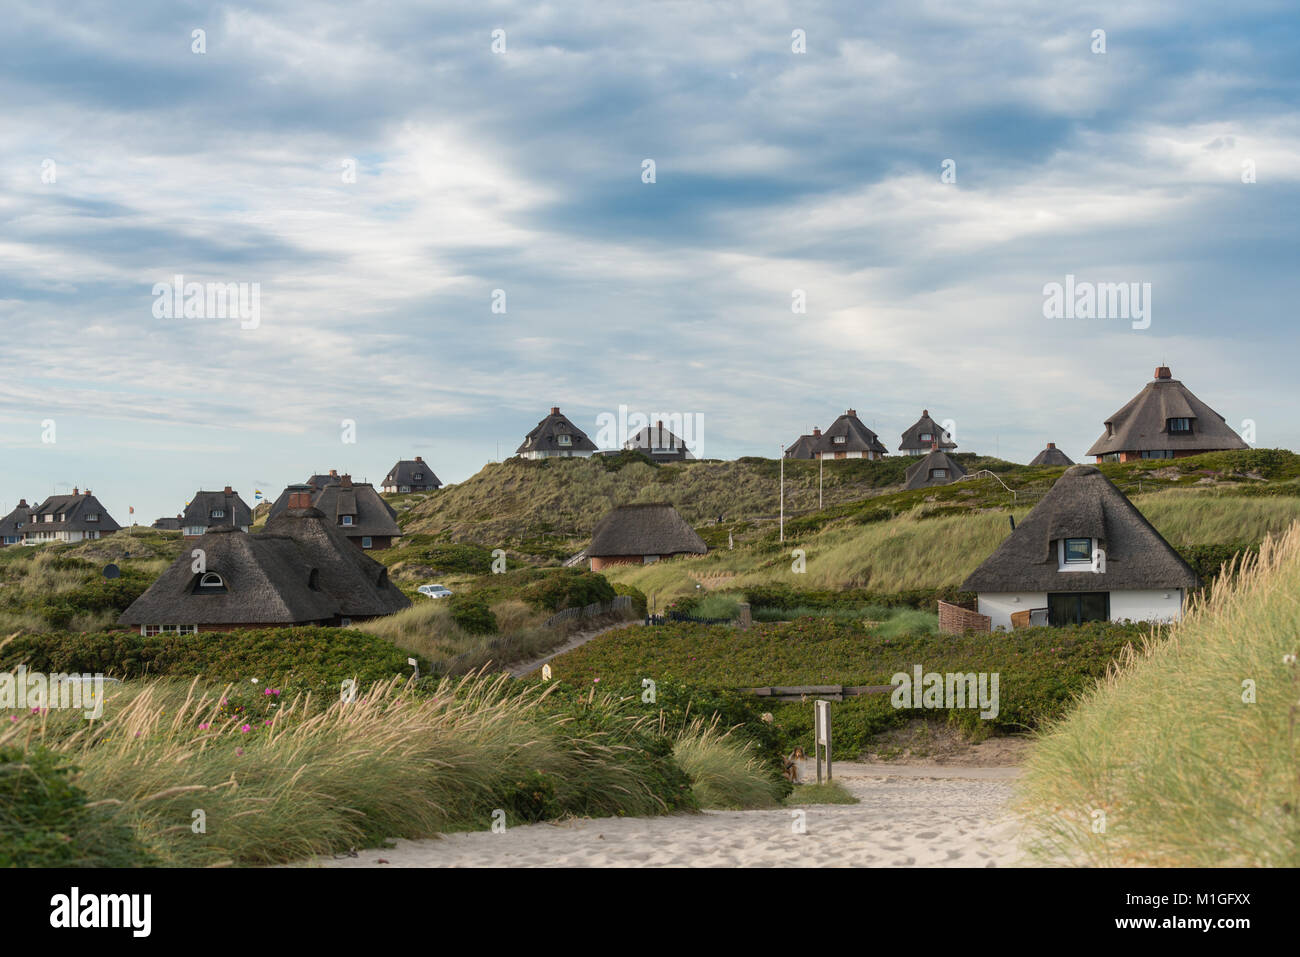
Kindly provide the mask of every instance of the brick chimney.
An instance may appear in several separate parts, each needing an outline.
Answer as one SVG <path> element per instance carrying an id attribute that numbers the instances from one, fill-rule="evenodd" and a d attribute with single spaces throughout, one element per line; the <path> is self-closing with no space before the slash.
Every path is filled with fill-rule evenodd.
<path id="1" fill-rule="evenodd" d="M 76 496 L 80 494 L 79 488 L 75 486 L 72 495 Z"/>
<path id="2" fill-rule="evenodd" d="M 1168 380 L 1172 379 L 1170 367 L 1166 366 L 1158 366 L 1155 371 L 1154 378 L 1157 380 Z"/>
<path id="3" fill-rule="evenodd" d="M 305 509 L 313 507 L 311 501 L 313 488 L 309 485 L 295 485 L 287 487 L 288 495 L 287 509 Z"/>
<path id="4" fill-rule="evenodd" d="M 922 417 L 927 417 L 929 416 L 928 409 L 923 409 Z"/>
<path id="5" fill-rule="evenodd" d="M 231 486 L 228 485 L 224 487 L 223 494 L 228 495 L 234 494 Z"/>
<path id="6" fill-rule="evenodd" d="M 556 415 L 560 414 L 560 409 L 557 405 L 557 407 L 551 407 L 550 412 L 551 415 Z"/>
<path id="7" fill-rule="evenodd" d="M 422 463 L 423 461 L 422 456 L 416 455 L 414 461 L 418 463 Z"/>
<path id="8" fill-rule="evenodd" d="M 819 427 L 814 427 L 812 433 L 813 437 L 821 437 L 821 431 Z"/>
<path id="9" fill-rule="evenodd" d="M 353 485 L 351 474 L 345 474 L 341 476 L 340 483 L 342 488 L 347 489 L 351 489 Z"/>
<path id="10" fill-rule="evenodd" d="M 1046 449 L 1055 449 L 1056 447 L 1055 443 L 1053 442 L 1048 442 L 1046 447 L 1048 448 Z"/>
<path id="11" fill-rule="evenodd" d="M 330 469 L 328 473 L 330 477 L 338 477 L 338 472 L 334 469 Z"/>
<path id="12" fill-rule="evenodd" d="M 856 416 L 856 410 L 851 408 L 846 411 L 846 415 L 851 416 Z"/>

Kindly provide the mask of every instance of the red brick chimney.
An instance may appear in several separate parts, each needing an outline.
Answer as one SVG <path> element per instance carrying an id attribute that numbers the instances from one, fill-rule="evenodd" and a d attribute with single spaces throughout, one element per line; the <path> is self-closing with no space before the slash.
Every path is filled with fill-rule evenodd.
<path id="1" fill-rule="evenodd" d="M 309 485 L 295 485 L 288 488 L 289 495 L 287 506 L 288 509 L 305 509 L 313 507 L 311 500 L 313 488 Z"/>
<path id="2" fill-rule="evenodd" d="M 424 462 L 423 461 L 421 456 L 417 455 L 416 457 L 415 455 L 415 462 L 420 463 Z"/>
<path id="3" fill-rule="evenodd" d="M 928 409 L 923 409 L 923 417 L 927 417 L 929 416 Z"/>
<path id="4" fill-rule="evenodd" d="M 328 473 L 330 477 L 338 477 L 338 472 L 334 469 L 330 469 Z"/>
<path id="5" fill-rule="evenodd" d="M 560 414 L 560 407 L 551 407 L 550 412 L 551 415 L 556 415 Z"/>
<path id="6" fill-rule="evenodd" d="M 856 416 L 856 410 L 851 408 L 846 411 L 846 415 L 851 416 Z"/>
<path id="7" fill-rule="evenodd" d="M 1154 378 L 1157 380 L 1168 380 L 1172 378 L 1170 368 L 1167 366 L 1158 366 L 1155 371 Z"/>
<path id="8" fill-rule="evenodd" d="M 232 487 L 228 485 L 224 487 L 223 493 L 226 495 L 230 495 L 233 494 Z"/>
<path id="9" fill-rule="evenodd" d="M 79 488 L 75 487 L 74 488 L 73 495 L 76 496 L 80 494 Z"/>
<path id="10" fill-rule="evenodd" d="M 819 427 L 814 427 L 812 433 L 813 437 L 821 437 L 821 431 Z"/>
<path id="11" fill-rule="evenodd" d="M 352 479 L 350 474 L 345 474 L 341 476 L 340 483 L 342 488 L 347 489 L 352 488 Z"/>
<path id="12" fill-rule="evenodd" d="M 1048 448 L 1046 449 L 1055 449 L 1056 447 L 1054 442 L 1048 442 L 1046 447 Z"/>

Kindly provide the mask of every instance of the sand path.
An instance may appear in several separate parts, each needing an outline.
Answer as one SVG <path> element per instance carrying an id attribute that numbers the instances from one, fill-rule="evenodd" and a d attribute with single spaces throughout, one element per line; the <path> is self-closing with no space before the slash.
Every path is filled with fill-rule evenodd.
<path id="1" fill-rule="evenodd" d="M 453 834 L 439 839 L 397 842 L 395 847 L 311 862 L 308 866 L 342 867 L 711 866 L 930 866 L 992 867 L 1017 863 L 1019 824 L 1008 810 L 1015 768 L 889 767 L 860 764 L 838 764 L 834 776 L 862 803 L 854 805 L 825 805 L 757 811 L 726 811 L 656 817 L 586 819 L 512 827 L 503 833 L 481 832 Z M 803 833 L 799 833 L 796 811 L 803 811 Z"/>
<path id="2" fill-rule="evenodd" d="M 642 623 L 638 618 L 613 623 L 588 631 L 580 632 L 572 636 L 568 640 L 545 655 L 528 661 L 507 667 L 507 671 L 516 678 L 522 678 L 541 668 L 543 664 L 580 646 L 600 635 L 615 629 Z"/>

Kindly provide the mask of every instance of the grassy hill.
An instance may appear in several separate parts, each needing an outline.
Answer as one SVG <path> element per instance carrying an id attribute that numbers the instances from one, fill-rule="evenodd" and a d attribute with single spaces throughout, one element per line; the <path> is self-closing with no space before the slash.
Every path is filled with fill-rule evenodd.
<path id="1" fill-rule="evenodd" d="M 636 454 L 608 459 L 509 460 L 488 465 L 465 482 L 428 495 L 393 498 L 403 530 L 438 540 L 474 543 L 489 548 L 503 548 L 534 561 L 555 561 L 585 547 L 594 524 L 614 505 L 664 500 L 676 506 L 713 549 L 727 548 L 729 537 L 739 546 L 776 544 L 781 462 L 755 458 L 656 465 Z M 827 462 L 786 461 L 785 466 L 786 540 L 805 540 L 813 533 L 852 530 L 909 515 L 970 517 L 992 510 L 1024 512 L 1063 473 L 1061 468 L 1034 468 L 971 454 L 953 456 L 975 477 L 943 488 L 902 491 L 903 472 L 914 459 L 890 456 L 880 461 L 847 460 Z M 1300 456 L 1281 450 L 1248 450 L 1182 459 L 1103 465 L 1103 471 L 1131 496 L 1197 489 L 1250 500 L 1238 510 L 1245 516 L 1268 515 L 1266 522 L 1248 521 L 1251 542 L 1260 540 L 1253 527 L 1273 528 L 1277 514 L 1290 514 L 1290 504 L 1264 504 L 1262 498 L 1300 499 Z M 990 530 L 1006 526 L 1006 515 L 986 521 Z M 1203 539 L 1191 530 L 1181 539 L 1196 545 Z M 820 470 L 824 508 L 817 508 Z M 977 537 L 971 547 L 987 544 Z"/>

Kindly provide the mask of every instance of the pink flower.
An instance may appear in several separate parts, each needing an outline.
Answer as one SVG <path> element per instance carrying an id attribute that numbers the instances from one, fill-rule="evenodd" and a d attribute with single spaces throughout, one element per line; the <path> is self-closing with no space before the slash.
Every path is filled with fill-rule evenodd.
<path id="1" fill-rule="evenodd" d="M 207 723 L 202 723 L 198 726 L 200 730 L 208 730 L 211 724 Z"/>
<path id="2" fill-rule="evenodd" d="M 268 720 L 264 720 L 264 725 L 268 726 L 272 724 L 271 720 L 267 719 Z"/>
<path id="3" fill-rule="evenodd" d="M 244 733 L 251 731 L 251 726 L 248 724 L 246 724 L 241 727 L 241 732 Z"/>
<path id="4" fill-rule="evenodd" d="M 244 753 L 244 749 L 241 747 L 237 747 L 235 750 L 236 755 L 241 757 Z"/>
<path id="5" fill-rule="evenodd" d="M 18 717 L 14 715 L 10 715 L 10 721 L 12 722 L 16 722 L 18 721 Z"/>

